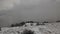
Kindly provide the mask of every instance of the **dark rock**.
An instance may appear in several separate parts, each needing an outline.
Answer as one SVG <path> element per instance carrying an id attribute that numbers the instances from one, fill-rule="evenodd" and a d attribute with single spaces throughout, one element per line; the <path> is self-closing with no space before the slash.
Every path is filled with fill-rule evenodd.
<path id="1" fill-rule="evenodd" d="M 0 30 L 1 32 L 1 28 L 0 26 Z"/>
<path id="2" fill-rule="evenodd" d="M 14 27 L 21 26 L 25 25 L 25 22 L 21 22 L 21 23 L 12 24 L 11 27 Z"/>
<path id="3" fill-rule="evenodd" d="M 34 31 L 30 30 L 25 30 L 21 33 L 24 34 L 34 34 Z"/>
<path id="4" fill-rule="evenodd" d="M 26 24 L 25 22 L 22 22 L 18 25 L 22 26 Z"/>
<path id="5" fill-rule="evenodd" d="M 34 23 L 34 21 L 26 21 L 26 23 Z"/>
<path id="6" fill-rule="evenodd" d="M 14 24 L 12 24 L 11 27 L 14 27 Z"/>
<path id="7" fill-rule="evenodd" d="M 33 26 L 33 24 L 30 25 Z"/>
<path id="8" fill-rule="evenodd" d="M 55 22 L 60 22 L 60 20 L 59 20 Z"/>
<path id="9" fill-rule="evenodd" d="M 48 23 L 48 21 L 44 21 L 43 23 Z"/>

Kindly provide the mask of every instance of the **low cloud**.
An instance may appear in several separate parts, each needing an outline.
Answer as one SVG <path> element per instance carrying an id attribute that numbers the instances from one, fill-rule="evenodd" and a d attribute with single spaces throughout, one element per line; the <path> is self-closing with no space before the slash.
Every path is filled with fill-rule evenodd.
<path id="1" fill-rule="evenodd" d="M 0 10 L 7 10 L 13 8 L 14 6 L 15 5 L 20 3 L 20 0 L 0 0 Z"/>

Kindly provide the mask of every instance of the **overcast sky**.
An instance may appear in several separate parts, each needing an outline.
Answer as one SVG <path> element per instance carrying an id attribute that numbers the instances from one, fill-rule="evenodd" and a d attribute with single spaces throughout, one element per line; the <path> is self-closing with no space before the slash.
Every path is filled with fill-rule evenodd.
<path id="1" fill-rule="evenodd" d="M 18 2 L 19 0 L 18 1 L 16 0 L 15 1 L 13 0 L 13 2 L 11 2 L 11 0 L 8 0 L 9 1 L 9 5 L 7 1 L 7 6 L 6 7 L 8 7 L 12 9 L 9 9 L 9 10 L 2 10 L 0 11 L 0 23 L 1 23 L 1 25 L 3 24 L 3 25 L 7 25 L 8 24 L 8 25 L 12 23 L 16 23 L 17 22 L 17 23 L 25 20 L 26 21 L 26 20 L 33 20 L 33 21 L 45 21 L 46 20 L 46 21 L 56 21 L 57 20 L 57 15 L 56 14 L 58 13 L 56 12 L 56 1 L 55 0 L 20 0 L 20 5 L 19 2 Z M 13 8 L 9 7 L 11 4 L 14 4 Z M 16 4 L 16 1 L 18 2 L 18 4 Z M 10 4 L 10 2 L 12 3 Z M 4 4 L 6 4 L 5 2 Z M 4 0 L 3 0 L 4 1 Z M 5 1 L 6 1 L 6 0 Z M 3 2 L 2 2 L 3 3 Z M 1 3 L 0 3 L 1 4 Z M 1 5 L 0 5 L 1 6 Z M 5 8 L 5 7 L 4 8 Z"/>

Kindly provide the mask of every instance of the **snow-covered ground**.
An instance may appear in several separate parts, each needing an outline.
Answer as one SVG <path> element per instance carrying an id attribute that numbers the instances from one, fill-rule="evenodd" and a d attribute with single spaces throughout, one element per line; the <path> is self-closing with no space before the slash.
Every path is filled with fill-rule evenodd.
<path id="1" fill-rule="evenodd" d="M 0 32 L 6 33 L 6 34 L 10 32 L 12 33 L 15 32 L 17 34 L 17 31 L 21 32 L 25 29 L 27 29 L 35 31 L 36 34 L 60 34 L 60 23 L 48 23 L 45 25 L 35 26 L 35 25 L 31 27 L 30 26 L 26 27 L 22 26 L 24 27 L 9 27 L 11 28 L 6 27 L 2 28 L 2 31 Z M 14 32 L 11 32 L 12 31 Z"/>

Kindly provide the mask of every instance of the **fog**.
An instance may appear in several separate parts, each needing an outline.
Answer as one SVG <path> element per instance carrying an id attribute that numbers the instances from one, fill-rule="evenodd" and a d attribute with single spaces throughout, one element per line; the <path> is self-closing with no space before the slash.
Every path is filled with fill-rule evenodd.
<path id="1" fill-rule="evenodd" d="M 59 17 L 57 17 L 59 21 L 60 19 L 60 0 L 56 0 L 56 8 L 57 16 Z"/>
<path id="2" fill-rule="evenodd" d="M 13 23 L 18 23 L 24 21 L 28 21 L 29 20 L 41 22 L 46 21 L 53 22 L 57 20 L 57 16 L 56 5 L 56 1 L 54 0 L 34 0 L 31 2 L 26 0 L 25 2 L 25 0 L 21 0 L 20 3 L 21 4 L 15 5 L 14 4 L 13 8 L 6 10 L 0 10 L 0 26 L 8 26 L 12 24 Z"/>

